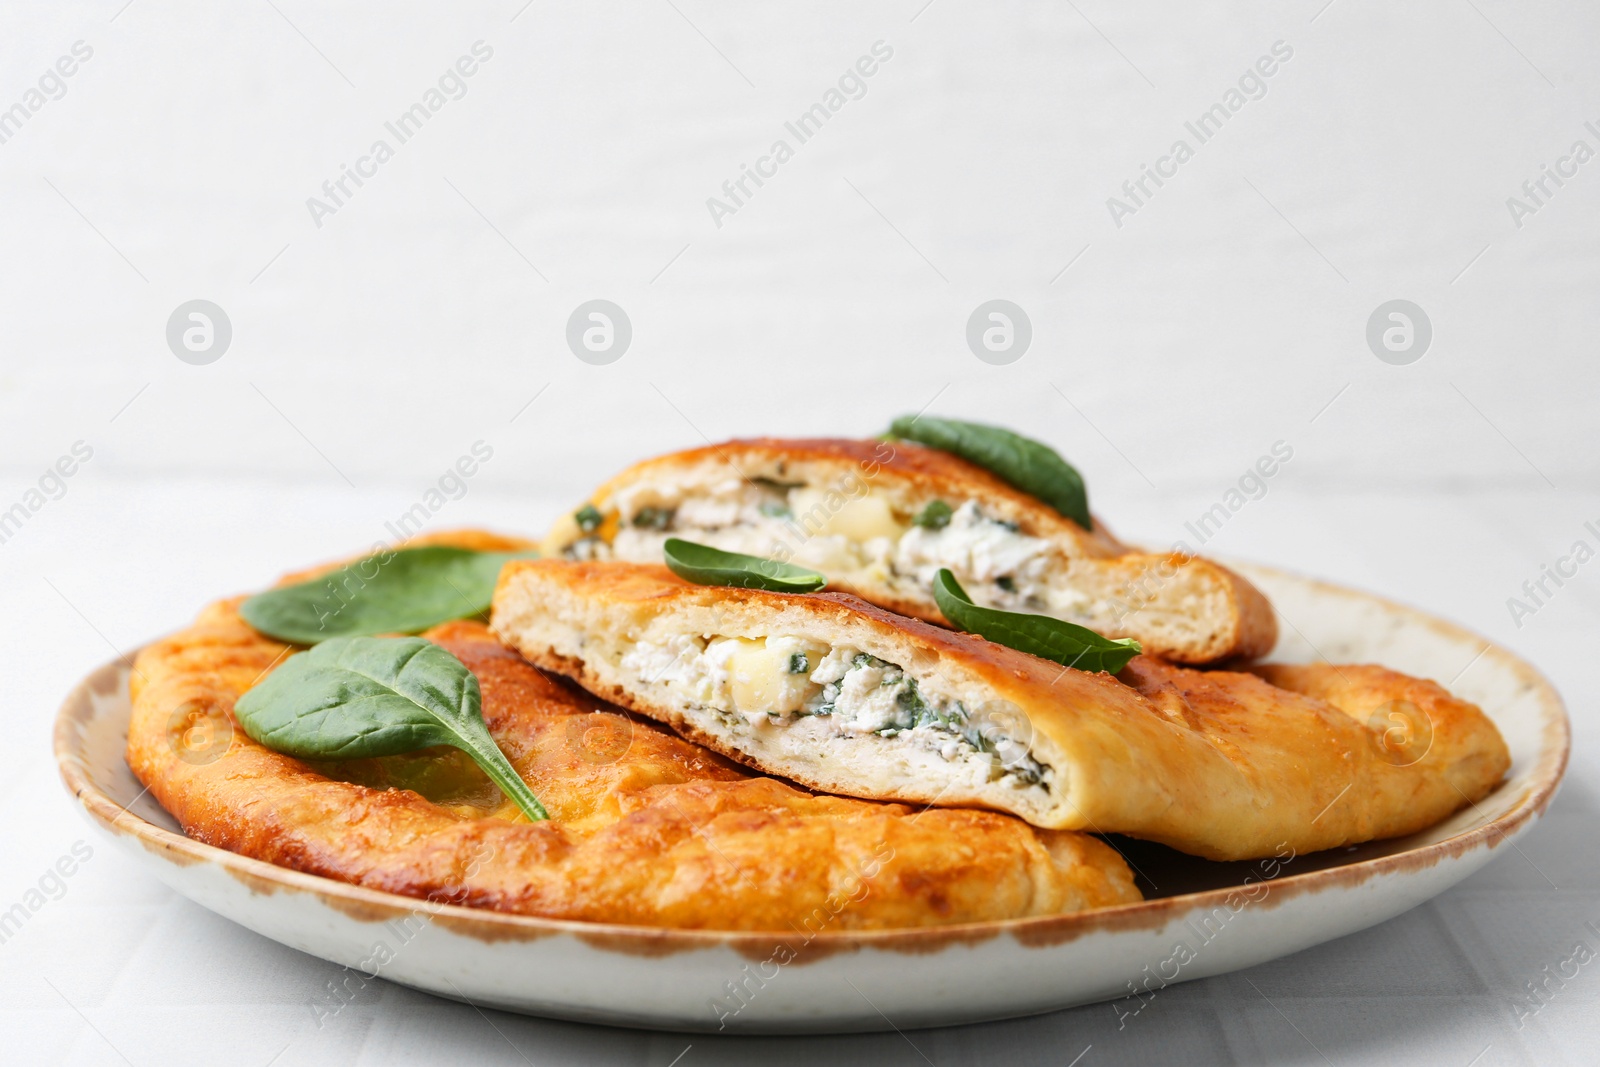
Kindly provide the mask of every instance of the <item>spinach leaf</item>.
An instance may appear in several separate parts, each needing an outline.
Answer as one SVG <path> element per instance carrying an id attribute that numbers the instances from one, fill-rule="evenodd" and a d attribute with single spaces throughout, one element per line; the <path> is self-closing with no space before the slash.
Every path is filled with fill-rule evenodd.
<path id="1" fill-rule="evenodd" d="M 448 546 L 425 546 L 378 553 L 308 581 L 264 592 L 245 600 L 239 611 L 246 622 L 261 633 L 287 642 L 311 645 L 334 637 L 416 632 L 449 620 L 478 615 L 489 608 L 498 574 L 506 560 L 536 557 L 536 552 L 482 552 Z"/>
<path id="2" fill-rule="evenodd" d="M 1118 672 L 1135 656 L 1142 652 L 1142 646 L 1134 639 L 1111 640 L 1085 627 L 1041 615 L 1011 612 L 974 605 L 949 569 L 941 568 L 933 584 L 935 601 L 939 609 L 954 626 L 1011 648 L 1079 670 Z"/>
<path id="3" fill-rule="evenodd" d="M 397 755 L 434 745 L 450 745 L 467 753 L 531 821 L 549 817 L 489 734 L 482 716 L 479 681 L 460 660 L 443 648 L 421 638 L 344 637 L 325 641 L 308 651 L 293 655 L 235 702 L 234 714 L 246 734 L 267 748 L 300 759 L 354 759 Z"/>
<path id="4" fill-rule="evenodd" d="M 1093 529 L 1084 483 L 1079 472 L 1047 445 L 1004 429 L 987 425 L 928 417 L 904 416 L 892 422 L 890 434 L 956 455 L 988 470 L 1014 487 L 1036 497 L 1088 531 Z"/>
<path id="5" fill-rule="evenodd" d="M 826 584 L 825 576 L 809 569 L 765 558 L 723 551 L 712 547 L 676 538 L 668 538 L 664 544 L 665 563 L 674 573 L 688 581 L 704 585 L 732 586 L 781 592 L 798 593 L 814 592 Z"/>

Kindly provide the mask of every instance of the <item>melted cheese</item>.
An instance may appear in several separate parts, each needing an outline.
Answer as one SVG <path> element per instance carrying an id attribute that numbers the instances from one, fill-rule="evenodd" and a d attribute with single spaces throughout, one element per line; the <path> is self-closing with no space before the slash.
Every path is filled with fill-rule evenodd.
<path id="1" fill-rule="evenodd" d="M 799 711 L 810 697 L 820 690 L 820 686 L 811 681 L 809 675 L 825 654 L 826 650 L 791 637 L 768 637 L 762 640 L 736 638 L 726 639 L 733 647 L 725 660 L 733 708 L 743 714 L 786 714 Z M 708 646 L 707 655 L 716 655 Z"/>
<path id="2" fill-rule="evenodd" d="M 866 542 L 878 537 L 899 538 L 906 528 L 897 520 L 887 500 L 871 493 L 857 497 L 849 497 L 835 490 L 827 491 L 811 488 L 799 488 L 792 491 L 790 507 L 794 514 L 807 529 L 823 535 L 839 535 L 851 541 Z"/>

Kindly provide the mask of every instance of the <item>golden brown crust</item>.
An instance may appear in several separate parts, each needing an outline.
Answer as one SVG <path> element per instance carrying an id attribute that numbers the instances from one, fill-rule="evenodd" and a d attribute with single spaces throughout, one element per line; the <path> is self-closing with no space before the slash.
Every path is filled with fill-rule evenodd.
<path id="1" fill-rule="evenodd" d="M 777 780 L 758 777 L 535 669 L 473 622 L 450 623 L 425 634 L 464 661 L 480 681 L 489 731 L 551 813 L 550 821 L 530 824 L 473 768 L 442 749 L 404 757 L 317 766 L 272 752 L 249 740 L 232 719 L 233 701 L 293 650 L 253 632 L 237 615 L 238 598 L 212 605 L 190 629 L 151 646 L 138 657 L 127 756 L 133 771 L 193 838 L 282 866 L 413 896 L 545 917 L 690 928 L 758 930 L 878 929 L 1052 914 L 1139 900 L 1126 866 L 1109 846 L 1081 834 L 1035 830 L 1014 819 L 988 812 L 935 810 L 812 795 Z M 211 762 L 183 760 L 179 734 L 197 715 L 233 735 L 225 754 Z M 372 786 L 403 781 L 430 792 L 434 801 L 411 789 Z"/>
<path id="2" fill-rule="evenodd" d="M 1194 665 L 1212 664 L 1224 661 L 1245 661 L 1268 655 L 1277 643 L 1278 631 L 1276 613 L 1267 597 L 1240 575 L 1230 569 L 1205 561 L 1225 582 L 1232 607 L 1231 613 L 1234 623 L 1231 631 L 1216 631 L 1211 642 L 1191 656 L 1173 657 L 1179 662 Z M 1176 561 L 1197 561 L 1196 557 L 1175 553 L 1170 557 Z"/>
<path id="3" fill-rule="evenodd" d="M 1207 808 L 1217 811 L 1219 797 L 1242 804 L 1227 839 L 1255 836 L 1265 845 L 1265 828 L 1276 823 L 1296 830 L 1282 838 L 1301 852 L 1409 834 L 1425 828 L 1490 794 L 1510 767 L 1510 754 L 1498 730 L 1477 706 L 1454 697 L 1437 684 L 1374 665 L 1320 664 L 1255 666 L 1247 673 L 1185 669 L 1140 656 L 1119 677 L 1153 706 L 1212 744 L 1230 763 L 1235 773 L 1206 782 Z M 1262 809 L 1270 805 L 1281 809 L 1271 816 Z"/>
<path id="4" fill-rule="evenodd" d="M 905 647 L 904 666 L 983 685 L 994 698 L 1019 707 L 1032 728 L 1034 757 L 1057 769 L 1060 795 L 1048 815 L 1031 814 L 1020 801 L 1004 807 L 1043 825 L 1146 837 L 1207 858 L 1236 859 L 1272 855 L 1281 844 L 1306 852 L 1414 832 L 1487 795 L 1509 767 L 1509 754 L 1496 728 L 1476 706 L 1452 697 L 1437 685 L 1374 666 L 1258 667 L 1257 674 L 1186 669 L 1140 655 L 1117 677 L 1074 670 L 968 635 L 899 616 L 847 594 L 787 594 L 689 584 L 659 565 L 547 560 L 513 562 L 503 571 L 496 596 L 495 627 L 536 663 L 592 682 L 585 665 L 519 640 L 502 618 L 507 592 L 522 583 L 519 603 L 557 603 L 539 593 L 558 589 L 579 599 L 606 602 L 640 631 L 657 615 L 710 608 L 728 622 L 797 612 L 840 635 L 876 633 Z M 982 802 L 934 788 L 888 792 L 830 784 L 835 790 L 882 798 L 960 803 Z M 616 690 L 606 695 L 635 710 L 685 729 L 683 714 L 666 704 Z M 1390 713 L 1399 710 L 1429 741 L 1401 746 Z M 696 739 L 734 758 L 749 758 L 725 742 L 694 729 Z M 805 780 L 806 774 L 788 765 L 763 768 Z"/>

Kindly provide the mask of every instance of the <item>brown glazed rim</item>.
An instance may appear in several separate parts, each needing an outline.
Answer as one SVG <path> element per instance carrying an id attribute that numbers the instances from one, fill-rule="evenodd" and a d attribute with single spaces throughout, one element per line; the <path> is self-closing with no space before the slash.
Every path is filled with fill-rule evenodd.
<path id="1" fill-rule="evenodd" d="M 428 910 L 432 922 L 457 934 L 486 942 L 531 941 L 558 935 L 573 936 L 599 949 L 649 957 L 723 947 L 752 959 L 765 959 L 791 932 L 692 930 L 552 919 L 434 903 L 283 868 L 207 845 L 153 824 L 123 808 L 90 781 L 78 749 L 75 726 L 93 684 L 124 666 L 122 660 L 102 665 L 75 686 L 58 712 L 53 745 L 63 782 L 92 818 L 111 833 L 134 838 L 147 850 L 178 866 L 213 863 L 258 894 L 303 893 L 360 922 L 384 922 Z M 1378 596 L 1276 569 L 1251 565 L 1251 569 L 1305 583 L 1321 593 L 1374 602 L 1416 624 L 1453 639 L 1473 641 L 1538 695 L 1544 721 L 1539 755 L 1523 781 L 1502 786 L 1524 791 L 1502 816 L 1441 841 L 1401 852 L 1274 879 L 1267 895 L 1252 899 L 1255 906 L 1272 907 L 1295 896 L 1358 885 L 1377 877 L 1418 872 L 1484 846 L 1495 848 L 1545 812 L 1564 774 L 1570 750 L 1570 725 L 1560 697 L 1539 671 L 1513 653 L 1463 628 Z M 864 948 L 925 955 L 959 944 L 971 945 L 1009 934 L 1025 947 L 1050 947 L 1093 933 L 1158 929 L 1186 913 L 1223 907 L 1239 888 L 1227 887 L 1070 914 L 945 926 L 808 934 L 797 963 Z"/>

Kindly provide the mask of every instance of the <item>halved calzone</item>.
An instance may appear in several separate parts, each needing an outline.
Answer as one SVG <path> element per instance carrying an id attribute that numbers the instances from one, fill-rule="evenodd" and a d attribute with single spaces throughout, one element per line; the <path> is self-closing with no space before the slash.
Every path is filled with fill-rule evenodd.
<path id="1" fill-rule="evenodd" d="M 736 441 L 643 461 L 604 484 L 584 507 L 558 522 L 542 546 L 546 555 L 659 563 L 665 538 L 678 537 L 728 550 L 801 564 L 827 574 L 831 585 L 903 614 L 943 622 L 930 590 L 937 570 L 948 567 L 979 605 L 1044 614 L 1089 627 L 1110 637 L 1137 637 L 1147 652 L 1193 664 L 1264 655 L 1276 641 L 1276 620 L 1266 599 L 1244 579 L 1218 564 L 1179 552 L 1151 555 L 1122 546 L 1097 519 L 1091 532 L 983 469 L 951 454 L 905 441 L 759 439 Z"/>
<path id="2" fill-rule="evenodd" d="M 1043 827 L 1125 833 L 1217 860 L 1270 855 L 1283 844 L 1302 852 L 1413 832 L 1488 794 L 1509 766 L 1506 748 L 1488 717 L 1435 685 L 1377 667 L 1267 667 L 1267 675 L 1187 670 L 1141 655 L 1118 676 L 1069 669 L 978 638 L 891 614 L 846 593 L 792 594 L 690 584 L 659 565 L 545 560 L 508 562 L 494 597 L 492 630 L 536 665 L 567 674 L 598 695 L 661 721 L 717 752 L 815 788 L 862 797 L 994 808 Z M 1391 711 L 1414 728 L 1396 731 Z"/>

